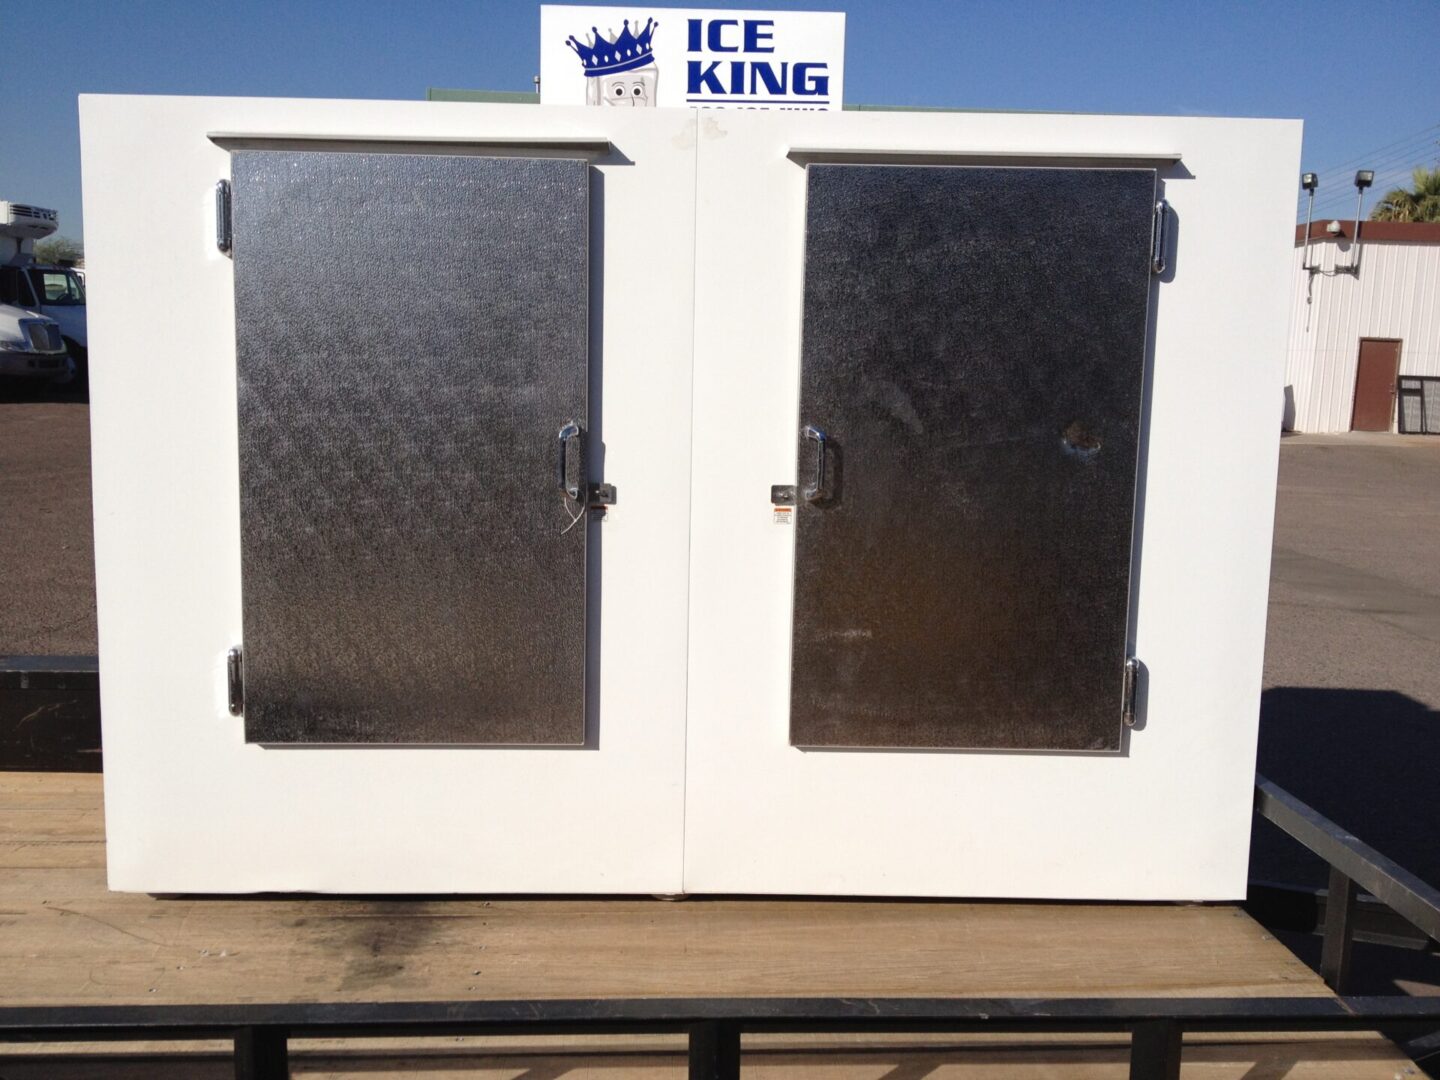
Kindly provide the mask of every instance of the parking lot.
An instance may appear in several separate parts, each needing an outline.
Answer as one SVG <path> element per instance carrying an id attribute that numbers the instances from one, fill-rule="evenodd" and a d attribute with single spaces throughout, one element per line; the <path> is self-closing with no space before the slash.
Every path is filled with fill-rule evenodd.
<path id="1" fill-rule="evenodd" d="M 1434 763 L 1440 759 L 1440 460 L 1440 438 L 1350 435 L 1285 437 L 1282 444 L 1259 759 L 1260 770 L 1432 882 L 1440 882 L 1440 805 L 1434 798 Z M 0 563 L 0 654 L 90 654 L 96 651 L 87 405 L 69 395 L 11 390 L 0 397 L 0 530 L 6 556 Z M 1257 840 L 1257 870 L 1267 876 L 1322 884 L 1317 865 L 1262 831 Z"/>
<path id="2" fill-rule="evenodd" d="M 95 654 L 96 648 L 93 542 L 91 522 L 89 408 L 72 393 L 0 385 L 0 549 L 0 598 L 0 654 Z"/>
<path id="3" fill-rule="evenodd" d="M 1259 763 L 1260 770 L 1427 880 L 1440 883 L 1440 807 L 1435 798 L 1435 762 L 1440 759 L 1440 557 L 1440 438 L 1353 434 L 1341 436 L 1294 436 L 1283 440 L 1271 582 Z M 1262 831 L 1256 866 L 1269 875 L 1324 884 L 1317 865 L 1293 857 L 1293 846 L 1274 844 Z"/>

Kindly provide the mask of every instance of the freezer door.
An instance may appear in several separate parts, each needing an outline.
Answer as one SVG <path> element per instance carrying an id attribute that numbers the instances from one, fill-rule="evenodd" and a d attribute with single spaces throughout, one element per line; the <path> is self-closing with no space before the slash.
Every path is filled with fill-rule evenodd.
<path id="1" fill-rule="evenodd" d="M 1156 178 L 1153 169 L 1115 169 L 812 165 L 808 167 L 790 734 L 794 746 L 1114 751 L 1119 750 Z"/>
<path id="2" fill-rule="evenodd" d="M 579 160 L 248 150 L 232 154 L 234 270 L 237 348 L 245 734 L 249 743 L 578 744 L 584 741 L 586 517 L 558 478 L 562 428 L 574 424 L 565 485 L 580 493 L 585 483 L 581 447 L 587 418 L 588 166 Z"/>

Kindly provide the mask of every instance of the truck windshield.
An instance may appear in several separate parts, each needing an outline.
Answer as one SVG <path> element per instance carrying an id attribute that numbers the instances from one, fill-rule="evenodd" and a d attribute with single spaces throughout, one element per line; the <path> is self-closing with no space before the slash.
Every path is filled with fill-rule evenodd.
<path id="1" fill-rule="evenodd" d="M 78 275 L 66 269 L 31 269 L 30 276 L 35 293 L 42 304 L 60 306 L 82 306 L 86 303 L 84 287 Z"/>

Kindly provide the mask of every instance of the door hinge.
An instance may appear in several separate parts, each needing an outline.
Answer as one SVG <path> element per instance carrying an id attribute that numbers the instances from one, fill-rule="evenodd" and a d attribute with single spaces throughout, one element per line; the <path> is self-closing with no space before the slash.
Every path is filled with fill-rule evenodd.
<path id="1" fill-rule="evenodd" d="M 1122 695 L 1122 720 L 1125 727 L 1134 727 L 1136 722 L 1136 707 L 1137 691 L 1140 678 L 1140 663 L 1137 658 L 1131 656 L 1125 662 Z"/>
<path id="2" fill-rule="evenodd" d="M 1167 267 L 1167 243 L 1169 228 L 1170 209 L 1167 202 L 1161 199 L 1155 205 L 1152 227 L 1152 274 L 1163 275 Z"/>
<path id="3" fill-rule="evenodd" d="M 242 714 L 244 706 L 243 660 L 241 648 L 237 646 L 230 649 L 227 655 L 228 709 L 231 715 L 238 716 Z"/>
<path id="4" fill-rule="evenodd" d="M 215 187 L 216 241 L 217 248 L 223 253 L 231 253 L 233 239 L 232 230 L 231 197 L 231 186 L 229 181 L 222 179 L 217 182 Z"/>
<path id="5" fill-rule="evenodd" d="M 587 507 L 594 508 L 611 506 L 617 502 L 617 494 L 614 485 L 607 483 L 600 483 L 592 482 L 587 485 Z"/>

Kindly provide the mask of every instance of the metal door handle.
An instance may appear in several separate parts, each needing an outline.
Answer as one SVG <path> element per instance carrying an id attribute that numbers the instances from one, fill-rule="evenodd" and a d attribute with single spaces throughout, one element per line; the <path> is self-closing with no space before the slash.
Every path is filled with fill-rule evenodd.
<path id="1" fill-rule="evenodd" d="M 579 501 L 581 494 L 580 483 L 572 485 L 568 482 L 568 444 L 580 436 L 581 430 L 575 422 L 569 421 L 558 432 L 558 449 L 557 482 L 561 491 L 573 500 Z"/>
<path id="2" fill-rule="evenodd" d="M 802 430 L 802 438 L 817 443 L 816 464 L 813 484 L 805 485 L 802 491 L 803 498 L 808 502 L 816 502 L 823 498 L 826 481 L 826 455 L 827 437 L 824 431 L 807 424 Z"/>

